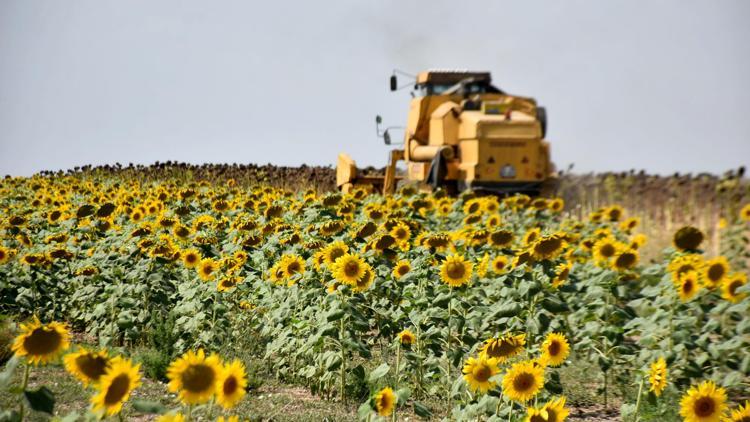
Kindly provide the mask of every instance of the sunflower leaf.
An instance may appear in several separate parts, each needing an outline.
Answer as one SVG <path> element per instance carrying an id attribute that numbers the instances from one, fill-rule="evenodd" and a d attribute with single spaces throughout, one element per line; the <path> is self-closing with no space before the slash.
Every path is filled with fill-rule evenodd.
<path id="1" fill-rule="evenodd" d="M 132 403 L 133 406 L 138 412 L 146 414 L 161 414 L 165 413 L 167 409 L 160 403 L 152 401 L 140 400 L 134 400 Z"/>
<path id="2" fill-rule="evenodd" d="M 369 378 L 369 382 L 373 382 L 381 378 L 387 374 L 390 368 L 390 367 L 387 363 L 383 363 L 372 371 L 370 374 Z"/>
<path id="3" fill-rule="evenodd" d="M 14 355 L 7 363 L 4 369 L 0 374 L 0 389 L 4 389 L 9 385 L 15 370 L 18 365 L 19 361 L 18 357 Z"/>
<path id="4" fill-rule="evenodd" d="M 53 394 L 47 387 L 43 386 L 36 390 L 28 390 L 24 391 L 24 395 L 26 398 L 31 409 L 52 415 L 54 410 L 55 399 Z"/>
<path id="5" fill-rule="evenodd" d="M 419 402 L 413 402 L 413 407 L 415 414 L 423 418 L 431 418 L 433 414 L 432 413 L 430 409 L 421 403 Z"/>

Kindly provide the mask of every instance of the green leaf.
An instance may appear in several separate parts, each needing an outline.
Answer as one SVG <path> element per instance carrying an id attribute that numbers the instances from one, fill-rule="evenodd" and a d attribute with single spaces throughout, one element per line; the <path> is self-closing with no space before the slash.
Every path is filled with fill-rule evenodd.
<path id="1" fill-rule="evenodd" d="M 17 411 L 13 410 L 7 410 L 0 412 L 0 422 L 21 422 L 21 417 L 19 413 Z"/>
<path id="2" fill-rule="evenodd" d="M 5 389 L 10 383 L 14 372 L 19 363 L 18 357 L 14 355 L 6 364 L 4 370 L 0 374 L 0 389 Z"/>
<path id="3" fill-rule="evenodd" d="M 36 390 L 27 390 L 23 392 L 28 402 L 31 409 L 52 415 L 54 410 L 55 400 L 53 394 L 47 387 L 43 386 Z"/>
<path id="4" fill-rule="evenodd" d="M 381 378 L 387 374 L 390 368 L 388 364 L 387 363 L 383 363 L 372 371 L 370 374 L 369 378 L 369 382 L 374 382 L 380 378 Z"/>
<path id="5" fill-rule="evenodd" d="M 397 398 L 397 403 L 401 404 L 405 404 L 409 398 L 411 394 L 411 390 L 409 388 L 405 387 L 397 390 L 395 393 L 398 399 Z"/>
<path id="6" fill-rule="evenodd" d="M 430 409 L 421 403 L 419 402 L 413 402 L 413 407 L 415 414 L 423 418 L 430 418 L 434 415 L 433 414 Z"/>
<path id="7" fill-rule="evenodd" d="M 164 405 L 158 402 L 142 400 L 133 400 L 132 403 L 133 406 L 138 412 L 146 414 L 164 414 L 167 410 Z"/>

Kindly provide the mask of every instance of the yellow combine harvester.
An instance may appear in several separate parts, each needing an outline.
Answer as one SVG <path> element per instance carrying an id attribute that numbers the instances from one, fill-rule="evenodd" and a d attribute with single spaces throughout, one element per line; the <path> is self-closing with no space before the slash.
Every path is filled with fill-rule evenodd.
<path id="1" fill-rule="evenodd" d="M 553 177 L 554 169 L 550 160 L 549 143 L 544 140 L 546 129 L 546 115 L 544 107 L 538 107 L 534 99 L 506 94 L 491 84 L 490 72 L 431 70 L 417 74 L 407 122 L 403 142 L 404 148 L 391 150 L 384 175 L 362 174 L 348 154 L 339 154 L 337 165 L 337 185 L 344 193 L 356 185 L 370 185 L 386 194 L 392 193 L 400 180 L 417 184 L 424 190 L 442 188 L 451 191 L 472 190 L 503 194 L 519 192 L 537 195 Z M 391 145 L 390 128 L 380 132 L 381 117 L 377 115 L 376 122 L 378 135 L 384 138 L 386 144 Z M 401 159 L 406 163 L 405 175 L 396 175 L 396 165 Z M 390 79 L 391 91 L 399 89 L 395 72 Z"/>

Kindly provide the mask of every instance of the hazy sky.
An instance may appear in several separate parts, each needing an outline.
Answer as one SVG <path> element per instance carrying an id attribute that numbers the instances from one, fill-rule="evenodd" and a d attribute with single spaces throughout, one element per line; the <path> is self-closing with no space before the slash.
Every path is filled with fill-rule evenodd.
<path id="1" fill-rule="evenodd" d="M 384 165 L 388 149 L 374 134 L 374 117 L 378 112 L 392 126 L 405 123 L 409 91 L 388 92 L 388 79 L 393 67 L 414 73 L 425 68 L 465 68 L 492 71 L 495 84 L 508 92 L 531 96 L 547 107 L 553 159 L 561 169 L 574 162 L 577 171 L 644 169 L 655 172 L 721 171 L 750 163 L 750 1 L 621 0 L 535 1 L 223 1 L 0 0 L 0 174 L 28 175 L 39 170 L 69 168 L 77 165 L 161 161 L 273 163 L 283 165 L 334 164 L 337 151 L 348 151 L 359 164 Z"/>

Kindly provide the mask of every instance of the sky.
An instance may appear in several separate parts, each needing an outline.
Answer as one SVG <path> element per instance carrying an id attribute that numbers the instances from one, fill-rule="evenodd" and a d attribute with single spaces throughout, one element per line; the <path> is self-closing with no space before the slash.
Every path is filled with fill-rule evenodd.
<path id="1" fill-rule="evenodd" d="M 390 93 L 387 80 L 394 68 L 413 74 L 428 68 L 459 68 L 491 71 L 494 83 L 506 92 L 533 97 L 547 108 L 552 158 L 559 169 L 574 165 L 575 172 L 645 170 L 655 173 L 720 172 L 750 163 L 750 2 L 742 0 L 646 0 L 418 1 L 342 1 L 115 0 L 0 0 L 0 174 L 25 175 L 87 164 L 138 163 L 172 160 L 189 162 L 334 165 L 338 152 L 347 152 L 361 165 L 385 165 L 389 148 L 375 134 L 374 116 L 381 113 L 387 125 L 404 125 L 410 97 L 407 90 Z"/>

